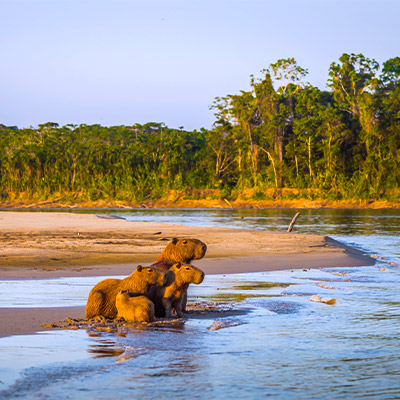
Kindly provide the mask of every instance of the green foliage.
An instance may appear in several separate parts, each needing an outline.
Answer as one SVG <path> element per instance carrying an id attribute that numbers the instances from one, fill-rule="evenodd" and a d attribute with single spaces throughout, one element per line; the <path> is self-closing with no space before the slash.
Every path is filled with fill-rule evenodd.
<path id="1" fill-rule="evenodd" d="M 337 63 L 331 63 L 328 84 L 331 91 L 323 91 L 304 82 L 308 70 L 300 67 L 293 58 L 279 60 L 262 71 L 262 77 L 258 79 L 251 75 L 250 90 L 216 99 L 212 107 L 215 112 L 215 122 L 211 130 L 189 131 L 168 128 L 162 123 L 150 122 L 143 125 L 103 127 L 99 125 L 59 125 L 53 122 L 42 123 L 36 128 L 21 129 L 0 125 L 0 200 L 29 198 L 38 200 L 57 199 L 66 201 L 87 200 L 115 200 L 140 202 L 145 200 L 163 198 L 169 190 L 184 192 L 187 198 L 204 198 L 201 190 L 216 189 L 214 196 L 230 200 L 246 189 L 254 189 L 251 198 L 258 200 L 269 199 L 266 189 L 273 188 L 279 193 L 284 188 L 300 189 L 295 192 L 280 193 L 282 198 L 370 199 L 386 198 L 399 199 L 400 192 L 400 56 L 386 61 L 378 77 L 378 62 L 358 54 L 343 54 Z"/>
<path id="2" fill-rule="evenodd" d="M 49 198 L 74 194 L 78 199 L 93 200 L 110 199 L 139 201 L 162 197 L 164 191 L 172 189 L 180 190 L 190 185 L 203 186 L 208 177 L 198 173 L 196 169 L 205 147 L 206 131 L 198 132 L 190 132 L 166 128 L 163 124 L 152 123 L 141 126 L 137 125 L 105 128 L 98 125 L 63 126 L 59 127 L 54 124 L 44 124 L 36 128 L 15 130 L 2 126 L 0 132 L 0 145 L 3 150 L 0 156 L 0 177 L 2 198 L 15 198 L 21 194 L 38 199 L 38 194 Z"/>
<path id="3" fill-rule="evenodd" d="M 262 191 L 257 191 L 252 195 L 252 199 L 257 200 L 267 200 L 268 198 L 268 196 Z"/>

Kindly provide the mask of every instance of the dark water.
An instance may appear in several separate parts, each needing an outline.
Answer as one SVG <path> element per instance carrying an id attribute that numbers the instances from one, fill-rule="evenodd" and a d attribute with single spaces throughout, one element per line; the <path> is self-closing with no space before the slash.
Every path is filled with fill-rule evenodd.
<path id="1" fill-rule="evenodd" d="M 75 331 L 51 331 L 34 335 L 0 338 L 0 398 L 120 399 L 133 398 L 156 399 L 262 398 L 283 399 L 366 399 L 400 399 L 400 267 L 400 211 L 302 211 L 295 231 L 327 234 L 339 240 L 355 244 L 370 254 L 381 257 L 375 266 L 343 269 L 279 271 L 266 273 L 207 276 L 202 285 L 190 287 L 190 301 L 223 302 L 229 310 L 218 315 L 193 316 L 183 324 L 157 328 L 122 330 L 118 333 Z M 286 229 L 295 211 L 171 210 L 141 211 L 120 214 L 129 219 L 211 226 L 229 226 L 256 229 Z M 37 282 L 33 281 L 19 282 L 30 295 L 28 302 L 35 307 L 71 301 L 75 304 L 85 304 L 87 294 L 98 278 L 65 278 Z M 16 305 L 23 300 L 11 297 L 13 281 L 1 282 L 2 307 Z M 311 302 L 310 297 L 316 293 L 323 299 L 336 298 L 336 305 Z M 335 288 L 328 289 L 317 284 Z"/>

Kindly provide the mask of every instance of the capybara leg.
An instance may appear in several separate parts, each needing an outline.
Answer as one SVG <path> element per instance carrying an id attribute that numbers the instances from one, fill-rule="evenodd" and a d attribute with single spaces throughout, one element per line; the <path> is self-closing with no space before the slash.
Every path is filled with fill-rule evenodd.
<path id="1" fill-rule="evenodd" d="M 181 298 L 175 305 L 175 310 L 178 317 L 181 318 L 183 317 L 182 308 L 182 302 L 183 298 Z"/>
<path id="2" fill-rule="evenodd" d="M 185 290 L 183 295 L 182 297 L 181 308 L 182 312 L 186 312 L 187 298 L 187 290 Z"/>
<path id="3" fill-rule="evenodd" d="M 165 311 L 165 317 L 168 318 L 172 318 L 172 309 L 170 300 L 167 298 L 163 298 L 162 301 Z"/>

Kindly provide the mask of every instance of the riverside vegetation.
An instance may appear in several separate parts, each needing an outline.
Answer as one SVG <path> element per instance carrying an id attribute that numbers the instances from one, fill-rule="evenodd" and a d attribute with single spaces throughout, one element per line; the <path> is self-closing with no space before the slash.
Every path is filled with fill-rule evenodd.
<path id="1" fill-rule="evenodd" d="M 193 198 L 207 194 L 223 199 L 231 200 L 248 191 L 254 200 L 267 200 L 271 197 L 306 198 L 383 200 L 400 201 L 400 57 L 389 59 L 380 68 L 377 62 L 360 54 L 343 54 L 338 61 L 331 64 L 329 71 L 328 90 L 321 90 L 306 82 L 307 70 L 301 68 L 293 58 L 279 60 L 262 71 L 262 78 L 250 77 L 250 89 L 216 99 L 211 107 L 215 113 L 215 121 L 212 128 L 191 131 L 169 128 L 162 123 L 136 124 L 132 126 L 69 125 L 61 126 L 51 122 L 29 128 L 0 126 L 0 201 L 7 202 L 28 200 L 37 202 L 50 199 L 74 203 L 81 201 L 118 201 L 133 205 L 149 199 L 163 199 L 172 191 Z"/>

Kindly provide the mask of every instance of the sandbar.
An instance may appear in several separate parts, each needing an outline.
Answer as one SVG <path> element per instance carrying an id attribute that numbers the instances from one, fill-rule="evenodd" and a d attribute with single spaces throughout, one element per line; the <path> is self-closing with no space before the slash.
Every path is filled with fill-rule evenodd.
<path id="1" fill-rule="evenodd" d="M 194 260 L 193 264 L 203 269 L 206 274 L 220 274 L 254 272 L 301 268 L 349 267 L 373 265 L 376 261 L 357 250 L 326 236 L 308 234 L 239 229 L 220 227 L 195 227 L 183 225 L 128 221 L 120 218 L 114 218 L 105 214 L 91 214 L 52 212 L 22 212 L 6 211 L 0 213 L 0 280 L 37 279 L 73 276 L 128 276 L 138 264 L 151 265 L 173 237 L 184 238 L 197 238 L 205 242 L 208 247 L 206 257 L 201 260 Z M 29 333 L 42 329 L 39 325 L 68 317 L 83 317 L 84 308 L 55 308 L 42 309 L 0 309 L 0 336 Z"/>

